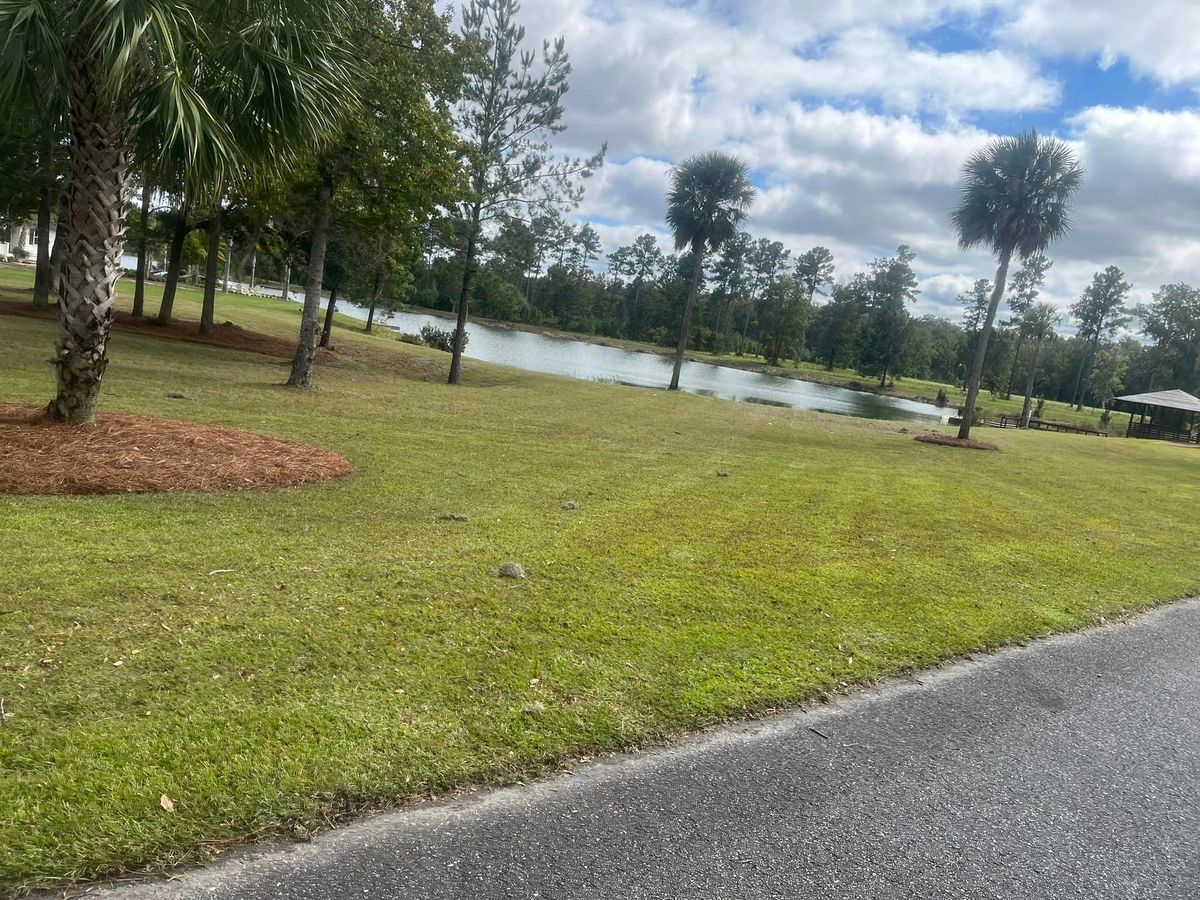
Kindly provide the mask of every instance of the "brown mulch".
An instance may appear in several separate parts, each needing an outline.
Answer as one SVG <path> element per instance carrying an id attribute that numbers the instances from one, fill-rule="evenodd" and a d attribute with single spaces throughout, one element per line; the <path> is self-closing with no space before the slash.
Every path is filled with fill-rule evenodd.
<path id="1" fill-rule="evenodd" d="M 965 440 L 940 433 L 928 433 L 916 436 L 915 440 L 921 442 L 935 445 L 987 451 L 999 451 L 999 447 L 993 444 L 969 439 Z"/>
<path id="2" fill-rule="evenodd" d="M 223 426 L 198 424 L 116 413 L 100 413 L 95 426 L 71 427 L 50 421 L 39 408 L 0 404 L 0 494 L 39 495 L 84 495 L 117 493 L 237 491 L 304 484 L 347 476 L 353 468 L 339 453 Z"/>
<path id="3" fill-rule="evenodd" d="M 296 342 L 242 328 L 230 322 L 216 323 L 213 335 L 203 336 L 198 333 L 199 324 L 196 320 L 176 319 L 166 326 L 158 326 L 152 318 L 138 318 L 125 311 L 117 311 L 114 329 L 119 333 L 131 333 L 258 353 L 284 359 L 292 358 L 295 352 Z M 30 318 L 52 319 L 57 316 L 53 306 L 46 309 L 36 309 L 29 303 L 17 301 L 0 301 L 0 313 Z M 327 363 L 334 359 L 329 350 L 318 350 L 318 361 Z"/>

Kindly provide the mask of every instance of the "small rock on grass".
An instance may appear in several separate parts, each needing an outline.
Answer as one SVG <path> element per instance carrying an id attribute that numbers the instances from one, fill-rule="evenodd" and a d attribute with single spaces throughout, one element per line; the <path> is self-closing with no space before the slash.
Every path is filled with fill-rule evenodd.
<path id="1" fill-rule="evenodd" d="M 526 576 L 525 570 L 521 564 L 514 562 L 505 562 L 495 573 L 497 577 L 513 579 L 524 579 Z"/>
<path id="2" fill-rule="evenodd" d="M 535 701 L 525 707 L 523 711 L 526 715 L 534 717 L 540 717 L 546 712 L 546 708 L 545 704 L 539 701 Z"/>
<path id="3" fill-rule="evenodd" d="M 469 522 L 470 518 L 468 515 L 459 513 L 451 513 L 447 512 L 439 515 L 438 519 L 442 521 Z"/>

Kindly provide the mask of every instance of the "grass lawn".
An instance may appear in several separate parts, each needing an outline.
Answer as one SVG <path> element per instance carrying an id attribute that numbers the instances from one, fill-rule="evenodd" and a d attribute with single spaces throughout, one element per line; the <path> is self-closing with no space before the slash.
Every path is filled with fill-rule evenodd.
<path id="1" fill-rule="evenodd" d="M 346 481 L 256 493 L 0 499 L 0 693 L 8 713 L 0 745 L 0 892 L 203 858 L 224 841 L 316 826 L 350 811 L 473 783 L 518 779 L 573 754 L 628 747 L 750 712 L 768 710 L 955 656 L 1084 624 L 1200 591 L 1192 550 L 1200 543 L 1200 451 L 1164 444 L 1041 433 L 988 432 L 1001 454 L 923 446 L 891 424 L 536 375 L 467 360 L 463 388 L 444 386 L 445 355 L 343 327 L 334 333 L 343 361 L 321 368 L 314 392 L 285 389 L 286 360 L 134 335 L 115 335 L 103 399 L 104 408 L 237 426 L 337 450 L 357 467 Z M 0 315 L 0 402 L 45 402 L 51 385 L 52 323 Z M 294 336 L 299 308 L 271 300 L 220 297 L 217 316 L 257 330 Z M 0 297 L 15 298 L 29 275 L 0 268 Z M 512 582 L 488 575 L 507 559 L 523 563 L 530 577 Z M 182 291 L 179 315 L 196 318 L 199 294 Z M 468 523 L 438 521 L 443 511 L 470 515 Z"/>

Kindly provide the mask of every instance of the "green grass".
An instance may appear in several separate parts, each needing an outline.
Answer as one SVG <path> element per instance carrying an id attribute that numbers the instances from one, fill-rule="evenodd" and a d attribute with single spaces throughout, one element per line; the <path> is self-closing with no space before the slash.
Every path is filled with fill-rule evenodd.
<path id="1" fill-rule="evenodd" d="M 1200 452 L 1174 445 L 1040 433 L 988 432 L 1003 453 L 968 452 L 919 444 L 890 424 L 535 375 L 467 360 L 464 388 L 443 386 L 444 355 L 341 327 L 336 339 L 349 359 L 321 369 L 317 391 L 285 390 L 286 361 L 118 332 L 102 403 L 109 409 L 234 425 L 339 450 L 357 467 L 350 479 L 318 486 L 257 493 L 0 500 L 0 694 L 11 717 L 0 731 L 0 880 L 10 891 L 200 858 L 219 842 L 324 822 L 349 811 L 469 784 L 518 779 L 571 755 L 638 745 L 727 718 L 779 707 L 915 667 L 1138 609 L 1200 590 L 1191 550 L 1200 542 Z M 50 385 L 51 323 L 0 316 L 0 401 L 45 402 Z M 297 309 L 275 301 L 221 297 L 217 318 L 288 336 L 297 330 Z M 524 563 L 530 578 L 512 583 L 487 574 L 508 559 Z M 0 268 L 0 294 L 13 297 L 28 275 Z M 196 292 L 182 292 L 180 315 L 196 315 Z M 437 521 L 443 510 L 471 515 L 468 524 Z M 174 799 L 174 814 L 158 808 L 162 792 Z"/>

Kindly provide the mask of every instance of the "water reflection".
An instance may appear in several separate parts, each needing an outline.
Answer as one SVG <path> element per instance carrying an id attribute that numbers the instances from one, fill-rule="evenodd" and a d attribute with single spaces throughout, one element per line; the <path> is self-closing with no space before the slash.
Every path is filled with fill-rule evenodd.
<path id="1" fill-rule="evenodd" d="M 539 372 L 637 387 L 664 388 L 670 380 L 672 359 L 658 354 L 625 350 L 581 341 L 561 339 L 511 328 L 470 323 L 467 357 Z M 706 363 L 684 362 L 680 387 L 694 394 L 771 406 L 810 409 L 834 414 L 913 422 L 940 422 L 943 412 L 933 405 Z M 380 319 L 406 333 L 417 333 L 428 323 L 440 328 L 454 327 L 450 320 L 418 313 L 397 313 Z M 339 312 L 365 320 L 366 310 L 353 304 L 339 302 Z"/>

